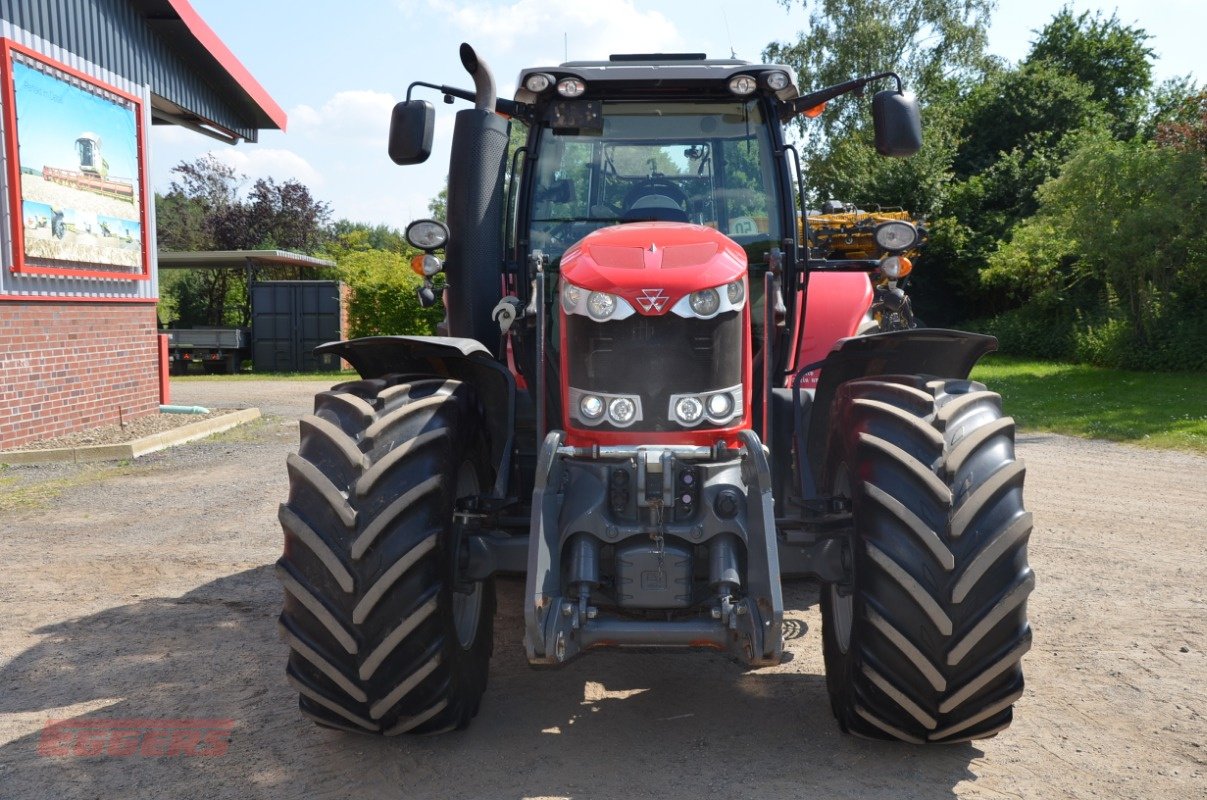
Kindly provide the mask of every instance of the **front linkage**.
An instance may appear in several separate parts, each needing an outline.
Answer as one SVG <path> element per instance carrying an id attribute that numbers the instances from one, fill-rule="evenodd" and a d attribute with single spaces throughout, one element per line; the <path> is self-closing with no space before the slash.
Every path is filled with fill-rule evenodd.
<path id="1" fill-rule="evenodd" d="M 750 666 L 774 665 L 781 662 L 783 610 L 770 473 L 764 449 L 753 432 L 743 432 L 739 448 L 696 446 L 564 447 L 564 434 L 554 431 L 545 438 L 537 467 L 525 601 L 525 646 L 531 664 L 559 664 L 590 648 L 658 646 L 711 648 L 726 651 Z M 695 597 L 692 576 L 706 572 L 711 597 Z M 569 569 L 563 574 L 558 554 L 570 552 Z M 595 602 L 607 598 L 612 607 L 602 612 Z M 601 565 L 603 551 L 612 557 Z M 744 551 L 745 569 L 738 563 Z"/>

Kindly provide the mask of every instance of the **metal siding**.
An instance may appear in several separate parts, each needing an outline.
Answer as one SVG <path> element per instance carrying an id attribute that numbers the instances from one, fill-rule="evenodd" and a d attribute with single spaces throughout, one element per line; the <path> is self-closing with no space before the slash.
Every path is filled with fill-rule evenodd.
<path id="1" fill-rule="evenodd" d="M 91 63 L 140 85 L 154 87 L 156 94 L 251 141 L 256 139 L 257 131 L 196 71 L 188 67 L 171 47 L 148 27 L 145 20 L 127 0 L 0 0 L 0 18 L 4 23 L 70 52 Z M 41 49 L 16 36 L 11 37 L 23 43 Z M 74 66 L 75 62 L 59 59 Z"/>
<path id="2" fill-rule="evenodd" d="M 9 195 L 6 146 L 2 140 L 6 118 L 0 106 L 0 259 L 0 294 L 28 297 L 53 297 L 57 299 L 89 299 L 122 301 L 155 299 L 158 295 L 153 189 L 146 185 L 147 223 L 151 280 L 104 279 L 28 274 L 14 274 L 9 268 L 13 261 L 10 199 Z M 79 56 L 16 27 L 6 19 L 0 19 L 0 34 L 90 76 L 140 98 L 142 102 L 144 140 L 143 144 L 144 162 L 150 147 L 145 139 L 150 129 L 150 94 L 148 88 L 88 62 Z M 48 12 L 54 0 L 38 0 L 42 10 Z M 148 164 L 144 164 L 143 182 L 147 183 L 150 173 Z M 8 3 L 3 3 L 0 9 L 6 12 Z"/>

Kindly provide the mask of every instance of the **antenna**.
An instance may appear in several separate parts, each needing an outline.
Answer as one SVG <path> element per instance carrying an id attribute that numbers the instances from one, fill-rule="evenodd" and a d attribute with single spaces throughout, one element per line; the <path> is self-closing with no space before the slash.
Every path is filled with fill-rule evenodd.
<path id="1" fill-rule="evenodd" d="M 563 61 L 568 61 L 568 35 L 565 31 L 563 34 L 563 40 L 564 50 Z"/>
<path id="2" fill-rule="evenodd" d="M 733 42 L 727 17 L 724 7 L 722 6 L 720 9 L 722 15 L 728 41 L 729 42 L 731 57 L 733 59 L 737 59 L 737 55 L 733 46 Z"/>

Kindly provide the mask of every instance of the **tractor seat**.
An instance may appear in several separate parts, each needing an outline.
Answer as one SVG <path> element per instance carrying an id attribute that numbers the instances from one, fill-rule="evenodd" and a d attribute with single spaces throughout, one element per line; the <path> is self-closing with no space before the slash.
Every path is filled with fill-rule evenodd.
<path id="1" fill-rule="evenodd" d="M 641 197 L 632 204 L 622 215 L 621 219 L 625 222 L 650 221 L 658 221 L 689 222 L 688 215 L 672 198 L 661 194 L 649 194 Z"/>

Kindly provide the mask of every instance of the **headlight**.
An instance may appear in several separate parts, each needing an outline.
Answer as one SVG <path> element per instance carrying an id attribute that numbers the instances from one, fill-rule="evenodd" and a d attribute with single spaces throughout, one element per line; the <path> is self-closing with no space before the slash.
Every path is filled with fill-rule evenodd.
<path id="1" fill-rule="evenodd" d="M 745 296 L 745 291 L 743 281 L 739 279 L 727 285 L 726 291 L 728 299 L 731 304 L 736 306 L 742 302 Z"/>
<path id="2" fill-rule="evenodd" d="M 739 385 L 726 389 L 703 393 L 673 394 L 670 398 L 668 413 L 668 418 L 686 427 L 695 427 L 706 419 L 711 425 L 722 426 L 732 423 L 743 414 L 743 387 Z"/>
<path id="3" fill-rule="evenodd" d="M 617 304 L 615 296 L 605 292 L 595 291 L 590 294 L 587 301 L 587 309 L 589 316 L 598 321 L 602 321 L 611 317 L 616 310 Z"/>
<path id="4" fill-rule="evenodd" d="M 557 84 L 557 91 L 562 97 L 573 98 L 581 96 L 585 91 L 585 82 L 578 78 L 574 77 L 567 77 L 560 80 Z"/>
<path id="5" fill-rule="evenodd" d="M 694 292 L 690 295 L 689 303 L 693 311 L 698 315 L 702 317 L 710 317 L 718 312 L 720 305 L 720 296 L 716 289 L 707 289 Z"/>
<path id="6" fill-rule="evenodd" d="M 904 277 L 912 271 L 912 262 L 906 256 L 894 255 L 886 257 L 880 261 L 879 266 L 880 271 L 888 278 L 894 280 Z"/>
<path id="7" fill-rule="evenodd" d="M 742 96 L 751 94 L 757 89 L 757 83 L 754 77 L 747 75 L 737 75 L 730 79 L 729 84 L 729 88 L 734 94 Z"/>
<path id="8" fill-rule="evenodd" d="M 612 400 L 609 404 L 608 409 L 610 418 L 615 424 L 623 426 L 627 425 L 633 421 L 636 414 L 636 406 L 632 399 L 625 397 L 619 397 Z"/>
<path id="9" fill-rule="evenodd" d="M 584 395 L 581 400 L 579 406 L 581 414 L 586 418 L 592 420 L 600 418 L 604 412 L 605 408 L 603 400 L 599 397 L 594 395 Z"/>
<path id="10" fill-rule="evenodd" d="M 671 313 L 684 318 L 710 319 L 719 314 L 734 311 L 739 311 L 744 307 L 747 297 L 746 289 L 742 278 L 718 287 L 698 290 L 682 297 L 671 307 Z"/>
<path id="11" fill-rule="evenodd" d="M 704 406 L 698 397 L 691 396 L 681 397 L 675 404 L 674 412 L 677 419 L 681 422 L 688 425 L 693 425 L 701 419 L 704 411 Z"/>
<path id="12" fill-rule="evenodd" d="M 734 403 L 732 397 L 726 393 L 717 393 L 712 395 L 708 399 L 707 406 L 708 412 L 711 417 L 720 419 L 728 417 L 733 409 Z"/>
<path id="13" fill-rule="evenodd" d="M 874 230 L 874 240 L 879 247 L 890 252 L 901 252 L 914 246 L 917 241 L 917 229 L 911 224 L 904 221 L 889 221 L 878 224 Z"/>
<path id="14" fill-rule="evenodd" d="M 412 222 L 407 227 L 404 234 L 405 240 L 412 246 L 418 249 L 427 251 L 438 249 L 447 242 L 449 235 L 448 228 L 442 223 L 436 220 L 424 219 Z"/>
<path id="15" fill-rule="evenodd" d="M 780 91 L 787 87 L 789 83 L 789 77 L 785 72 L 779 71 L 773 71 L 765 75 L 765 80 L 767 87 L 774 91 Z"/>
<path id="16" fill-rule="evenodd" d="M 563 281 L 562 284 L 562 301 L 563 307 L 566 313 L 574 313 L 582 299 L 583 291 L 578 287 Z"/>
<path id="17" fill-rule="evenodd" d="M 549 88 L 552 84 L 552 79 L 549 75 L 542 73 L 529 74 L 525 80 L 525 88 L 534 93 L 540 93 Z"/>
<path id="18" fill-rule="evenodd" d="M 619 428 L 627 427 L 643 419 L 641 398 L 636 395 L 624 395 L 582 390 L 574 387 L 568 387 L 568 395 L 567 410 L 572 420 L 584 426 L 595 427 L 607 423 Z"/>

